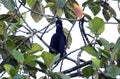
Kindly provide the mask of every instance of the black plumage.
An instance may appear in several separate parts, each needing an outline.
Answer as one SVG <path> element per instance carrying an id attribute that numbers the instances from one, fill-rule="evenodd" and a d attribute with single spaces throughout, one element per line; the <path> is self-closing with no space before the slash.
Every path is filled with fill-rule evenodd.
<path id="1" fill-rule="evenodd" d="M 58 19 L 56 22 L 56 33 L 52 36 L 51 40 L 50 45 L 51 48 L 55 50 L 53 52 L 50 48 L 49 51 L 49 52 L 55 54 L 59 54 L 60 52 L 60 58 L 61 58 L 66 54 L 65 50 L 66 44 L 66 38 L 64 34 L 62 25 L 62 21 Z"/>

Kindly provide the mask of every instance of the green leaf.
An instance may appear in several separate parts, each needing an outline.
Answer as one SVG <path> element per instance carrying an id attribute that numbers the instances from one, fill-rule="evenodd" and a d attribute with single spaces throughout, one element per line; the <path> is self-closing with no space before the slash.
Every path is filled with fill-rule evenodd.
<path id="1" fill-rule="evenodd" d="M 16 50 L 15 51 L 14 49 L 12 54 L 17 61 L 19 62 L 23 62 L 24 61 L 24 57 L 23 54 Z"/>
<path id="2" fill-rule="evenodd" d="M 63 8 L 65 6 L 66 0 L 58 0 L 58 2 L 57 2 L 60 7 Z"/>
<path id="3" fill-rule="evenodd" d="M 43 16 L 41 15 L 45 13 L 45 11 L 42 4 L 37 0 L 34 4 L 32 8 L 32 10 L 35 12 L 31 12 L 31 15 L 33 19 L 35 22 L 39 22 L 42 18 Z"/>
<path id="4" fill-rule="evenodd" d="M 88 6 L 90 10 L 91 10 L 94 15 L 97 15 L 100 11 L 101 9 L 100 4 L 101 6 L 100 2 L 95 1 L 91 0 L 88 0 L 81 5 L 85 7 Z"/>
<path id="5" fill-rule="evenodd" d="M 59 17 L 61 17 L 63 13 L 63 10 L 60 8 L 56 8 L 56 15 Z"/>
<path id="6" fill-rule="evenodd" d="M 6 8 L 11 11 L 14 11 L 15 9 L 15 4 L 14 0 L 4 0 L 3 3 Z"/>
<path id="7" fill-rule="evenodd" d="M 2 73 L 5 69 L 3 66 L 0 66 L 0 73 Z"/>
<path id="8" fill-rule="evenodd" d="M 38 63 L 42 70 L 46 71 L 47 69 L 47 68 L 46 64 L 40 61 L 36 60 L 34 61 L 37 63 Z"/>
<path id="9" fill-rule="evenodd" d="M 37 43 L 33 43 L 32 45 L 32 49 L 28 51 L 30 54 L 33 54 L 43 50 L 43 47 Z"/>
<path id="10" fill-rule="evenodd" d="M 48 2 L 44 8 L 53 7 L 55 6 L 55 3 L 51 2 Z"/>
<path id="11" fill-rule="evenodd" d="M 51 11 L 53 14 L 54 15 L 59 16 L 57 17 L 61 17 L 63 13 L 63 8 L 59 6 L 59 4 L 63 3 L 61 2 L 58 4 L 58 0 L 57 1 L 55 0 L 45 0 L 47 3 L 46 7 L 49 7 Z"/>
<path id="12" fill-rule="evenodd" d="M 112 16 L 115 17 L 116 17 L 116 13 L 112 7 L 107 3 L 106 3 L 104 4 L 103 5 L 103 14 L 106 20 L 108 21 Z"/>
<path id="13" fill-rule="evenodd" d="M 74 10 L 74 7 L 70 5 L 72 4 L 69 3 L 69 1 L 67 1 L 65 6 L 64 9 L 65 17 L 71 19 L 76 19 L 76 17 L 77 19 L 76 14 Z M 69 21 L 73 24 L 77 21 L 70 20 Z"/>
<path id="14" fill-rule="evenodd" d="M 100 60 L 96 58 L 92 58 L 92 61 L 94 65 L 98 68 L 100 68 L 101 64 L 100 66 Z"/>
<path id="15" fill-rule="evenodd" d="M 22 14 L 22 18 L 20 18 L 20 21 L 18 22 L 18 25 L 23 25 L 24 22 L 23 19 L 26 19 L 27 13 Z M 21 16 L 21 14 L 20 15 Z M 22 18 L 23 18 L 23 19 Z"/>
<path id="16" fill-rule="evenodd" d="M 106 39 L 102 38 L 100 38 L 99 41 L 101 42 L 102 46 L 104 46 L 105 49 L 108 50 L 110 49 L 110 45 L 108 41 Z"/>
<path id="17" fill-rule="evenodd" d="M 59 73 L 49 72 L 51 78 L 54 79 L 59 79 L 57 74 Z"/>
<path id="18" fill-rule="evenodd" d="M 0 16 L 0 20 L 3 21 L 5 21 L 11 17 L 11 15 L 7 14 L 1 14 Z"/>
<path id="19" fill-rule="evenodd" d="M 118 29 L 117 27 L 118 30 L 119 35 L 120 33 L 120 24 L 118 24 Z"/>
<path id="20" fill-rule="evenodd" d="M 24 36 L 15 36 L 15 35 L 11 35 L 9 37 L 11 40 L 14 41 L 15 44 L 18 45 L 21 44 L 21 42 L 24 42 L 23 44 L 21 45 L 21 47 L 18 48 L 22 50 L 25 51 L 23 48 L 26 47 L 26 50 L 28 48 L 31 49 L 31 42 L 30 39 L 27 38 L 27 37 Z M 24 41 L 25 41 L 25 42 Z"/>
<path id="21" fill-rule="evenodd" d="M 36 69 L 33 69 L 33 67 L 30 66 L 29 65 L 27 66 L 27 72 L 29 72 L 29 74 L 33 79 L 38 79 L 36 77 L 37 70 Z M 32 70 L 31 69 L 32 69 Z"/>
<path id="22" fill-rule="evenodd" d="M 69 31 L 66 28 L 63 28 L 64 35 L 66 36 L 66 39 L 67 39 L 67 48 L 70 48 L 71 44 L 72 44 L 72 37 L 71 37 L 71 33 L 69 34 Z M 69 35 L 69 36 L 68 35 Z"/>
<path id="23" fill-rule="evenodd" d="M 56 73 L 50 72 L 50 77 L 51 75 L 52 79 L 70 79 L 70 77 L 62 73 L 60 73 L 54 72 Z"/>
<path id="24" fill-rule="evenodd" d="M 10 24 L 8 34 L 11 34 L 12 33 L 23 26 L 23 25 L 16 23 L 11 23 L 11 26 Z"/>
<path id="25" fill-rule="evenodd" d="M 53 2 L 53 3 L 57 1 L 55 0 L 44 0 L 48 3 L 49 2 Z"/>
<path id="26" fill-rule="evenodd" d="M 115 52 L 117 52 L 117 59 L 119 63 L 120 57 L 120 51 L 119 50 Z"/>
<path id="27" fill-rule="evenodd" d="M 50 17 L 46 17 L 47 21 L 52 24 L 54 24 L 56 20 L 55 18 Z"/>
<path id="28" fill-rule="evenodd" d="M 110 52 L 108 50 L 104 50 L 100 49 L 99 50 L 102 54 L 103 56 L 107 58 L 111 58 Z"/>
<path id="29" fill-rule="evenodd" d="M 120 74 L 120 68 L 119 68 L 115 66 L 110 66 L 108 67 L 107 67 L 106 71 L 108 72 L 106 73 L 105 74 L 105 75 L 111 77 L 112 78 L 116 78 L 116 76 Z"/>
<path id="30" fill-rule="evenodd" d="M 91 31 L 93 33 L 96 35 L 100 35 L 104 30 L 105 23 L 104 23 L 103 19 L 102 19 L 98 17 L 93 18 L 95 19 L 90 20 L 89 25 L 89 27 L 88 27 Z"/>
<path id="31" fill-rule="evenodd" d="M 92 19 L 90 15 L 85 13 L 84 12 L 84 16 L 89 20 L 91 20 Z"/>
<path id="32" fill-rule="evenodd" d="M 12 68 L 14 67 L 8 64 L 5 64 L 4 67 L 7 73 L 10 73 L 11 68 Z"/>
<path id="33" fill-rule="evenodd" d="M 4 36 L 6 32 L 5 29 L 5 23 L 2 21 L 0 21 L 0 35 L 3 35 Z"/>
<path id="34" fill-rule="evenodd" d="M 47 66 L 49 68 L 54 64 L 53 59 L 54 59 L 54 55 L 48 52 L 46 52 L 44 51 L 41 55 L 42 59 L 43 57 L 44 62 Z"/>
<path id="35" fill-rule="evenodd" d="M 93 14 L 96 15 L 98 14 L 101 9 L 99 4 L 97 4 L 93 2 L 89 4 L 89 7 Z"/>
<path id="36" fill-rule="evenodd" d="M 70 79 L 70 77 L 64 74 L 60 73 L 58 73 L 59 79 Z"/>
<path id="37" fill-rule="evenodd" d="M 15 79 L 26 79 L 24 75 L 17 74 L 12 78 Z"/>
<path id="38" fill-rule="evenodd" d="M 54 56 L 53 59 L 52 65 L 60 59 L 60 54 L 58 54 Z"/>
<path id="39" fill-rule="evenodd" d="M 24 6 L 26 4 L 26 0 L 21 0 Z"/>
<path id="40" fill-rule="evenodd" d="M 27 71 L 27 75 L 29 72 L 29 75 L 34 79 L 38 79 L 36 78 L 37 68 L 36 70 L 34 65 L 34 67 L 29 65 L 30 64 L 26 64 L 25 67 L 25 74 Z"/>
<path id="41" fill-rule="evenodd" d="M 115 17 L 116 17 L 116 12 L 115 11 L 111 6 L 107 6 L 109 11 L 110 11 L 111 15 Z"/>
<path id="42" fill-rule="evenodd" d="M 9 23 L 19 23 L 20 21 L 20 17 L 18 16 L 21 16 L 20 12 L 16 11 L 18 12 L 14 11 L 10 11 L 6 14 L 9 15 L 10 15 L 10 17 L 5 19 L 6 22 Z M 16 12 L 17 15 L 15 15 Z"/>
<path id="43" fill-rule="evenodd" d="M 107 60 L 107 58 L 103 57 L 100 59 L 100 66 L 101 68 L 103 65 L 103 68 Z"/>
<path id="44" fill-rule="evenodd" d="M 85 1 L 82 5 L 84 7 L 85 7 L 93 2 L 93 0 L 89 0 Z"/>
<path id="45" fill-rule="evenodd" d="M 102 12 L 104 17 L 106 21 L 110 21 L 109 20 L 111 17 L 111 15 L 108 10 L 104 9 L 102 9 Z"/>
<path id="46" fill-rule="evenodd" d="M 35 59 L 36 60 L 41 57 L 39 55 L 35 55 L 31 54 L 27 53 L 29 54 L 25 54 L 24 56 L 25 60 L 25 64 L 26 63 L 32 66 L 36 66 L 36 65 Z"/>
<path id="47" fill-rule="evenodd" d="M 14 68 L 12 65 L 6 64 L 5 63 L 4 67 L 7 73 L 11 75 L 12 76 L 16 75 L 19 69 L 18 68 Z"/>
<path id="48" fill-rule="evenodd" d="M 83 75 L 88 78 L 92 75 L 93 75 L 95 71 L 94 70 L 92 66 L 88 66 L 82 69 L 82 71 Z"/>
<path id="49" fill-rule="evenodd" d="M 119 37 L 116 43 L 114 48 L 120 50 L 120 37 Z"/>
<path id="50" fill-rule="evenodd" d="M 26 1 L 30 8 L 31 7 L 34 5 L 34 4 L 36 0 L 26 0 Z"/>
<path id="51" fill-rule="evenodd" d="M 13 50 L 16 46 L 14 42 L 12 40 L 8 39 L 6 42 L 7 47 L 10 52 L 14 51 Z"/>
<path id="52" fill-rule="evenodd" d="M 82 47 L 81 49 L 85 51 L 89 54 L 93 56 L 97 57 L 97 51 L 92 47 L 88 45 L 89 46 Z"/>
<path id="53" fill-rule="evenodd" d="M 18 74 L 19 68 L 14 68 L 10 70 L 10 75 L 12 76 L 16 76 L 17 72 Z"/>

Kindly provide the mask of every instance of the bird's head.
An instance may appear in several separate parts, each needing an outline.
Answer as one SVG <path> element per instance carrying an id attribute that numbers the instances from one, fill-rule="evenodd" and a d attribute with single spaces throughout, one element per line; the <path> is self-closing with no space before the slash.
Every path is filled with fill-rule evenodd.
<path id="1" fill-rule="evenodd" d="M 62 28 L 62 22 L 59 18 L 56 22 L 56 27 L 58 28 Z"/>

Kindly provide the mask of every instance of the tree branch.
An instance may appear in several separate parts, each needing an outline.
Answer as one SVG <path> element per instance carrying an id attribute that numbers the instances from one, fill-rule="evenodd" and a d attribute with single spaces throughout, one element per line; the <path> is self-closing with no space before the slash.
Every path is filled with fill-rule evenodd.
<path id="1" fill-rule="evenodd" d="M 85 66 L 88 65 L 92 64 L 92 61 L 88 61 L 84 63 L 71 68 L 64 71 L 61 72 L 65 74 L 66 74 L 76 70 Z"/>
<path id="2" fill-rule="evenodd" d="M 67 76 L 70 76 L 70 78 L 77 77 L 77 76 L 82 77 L 84 76 L 80 73 L 77 72 L 73 73 Z"/>

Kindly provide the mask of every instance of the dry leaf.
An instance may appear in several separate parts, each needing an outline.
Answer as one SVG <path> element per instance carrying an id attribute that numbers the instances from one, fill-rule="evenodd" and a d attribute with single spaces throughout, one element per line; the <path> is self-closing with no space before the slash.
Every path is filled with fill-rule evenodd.
<path id="1" fill-rule="evenodd" d="M 78 5 L 79 4 L 73 3 L 73 5 L 76 15 L 79 19 L 81 19 L 83 15 L 83 12 L 82 8 Z"/>

